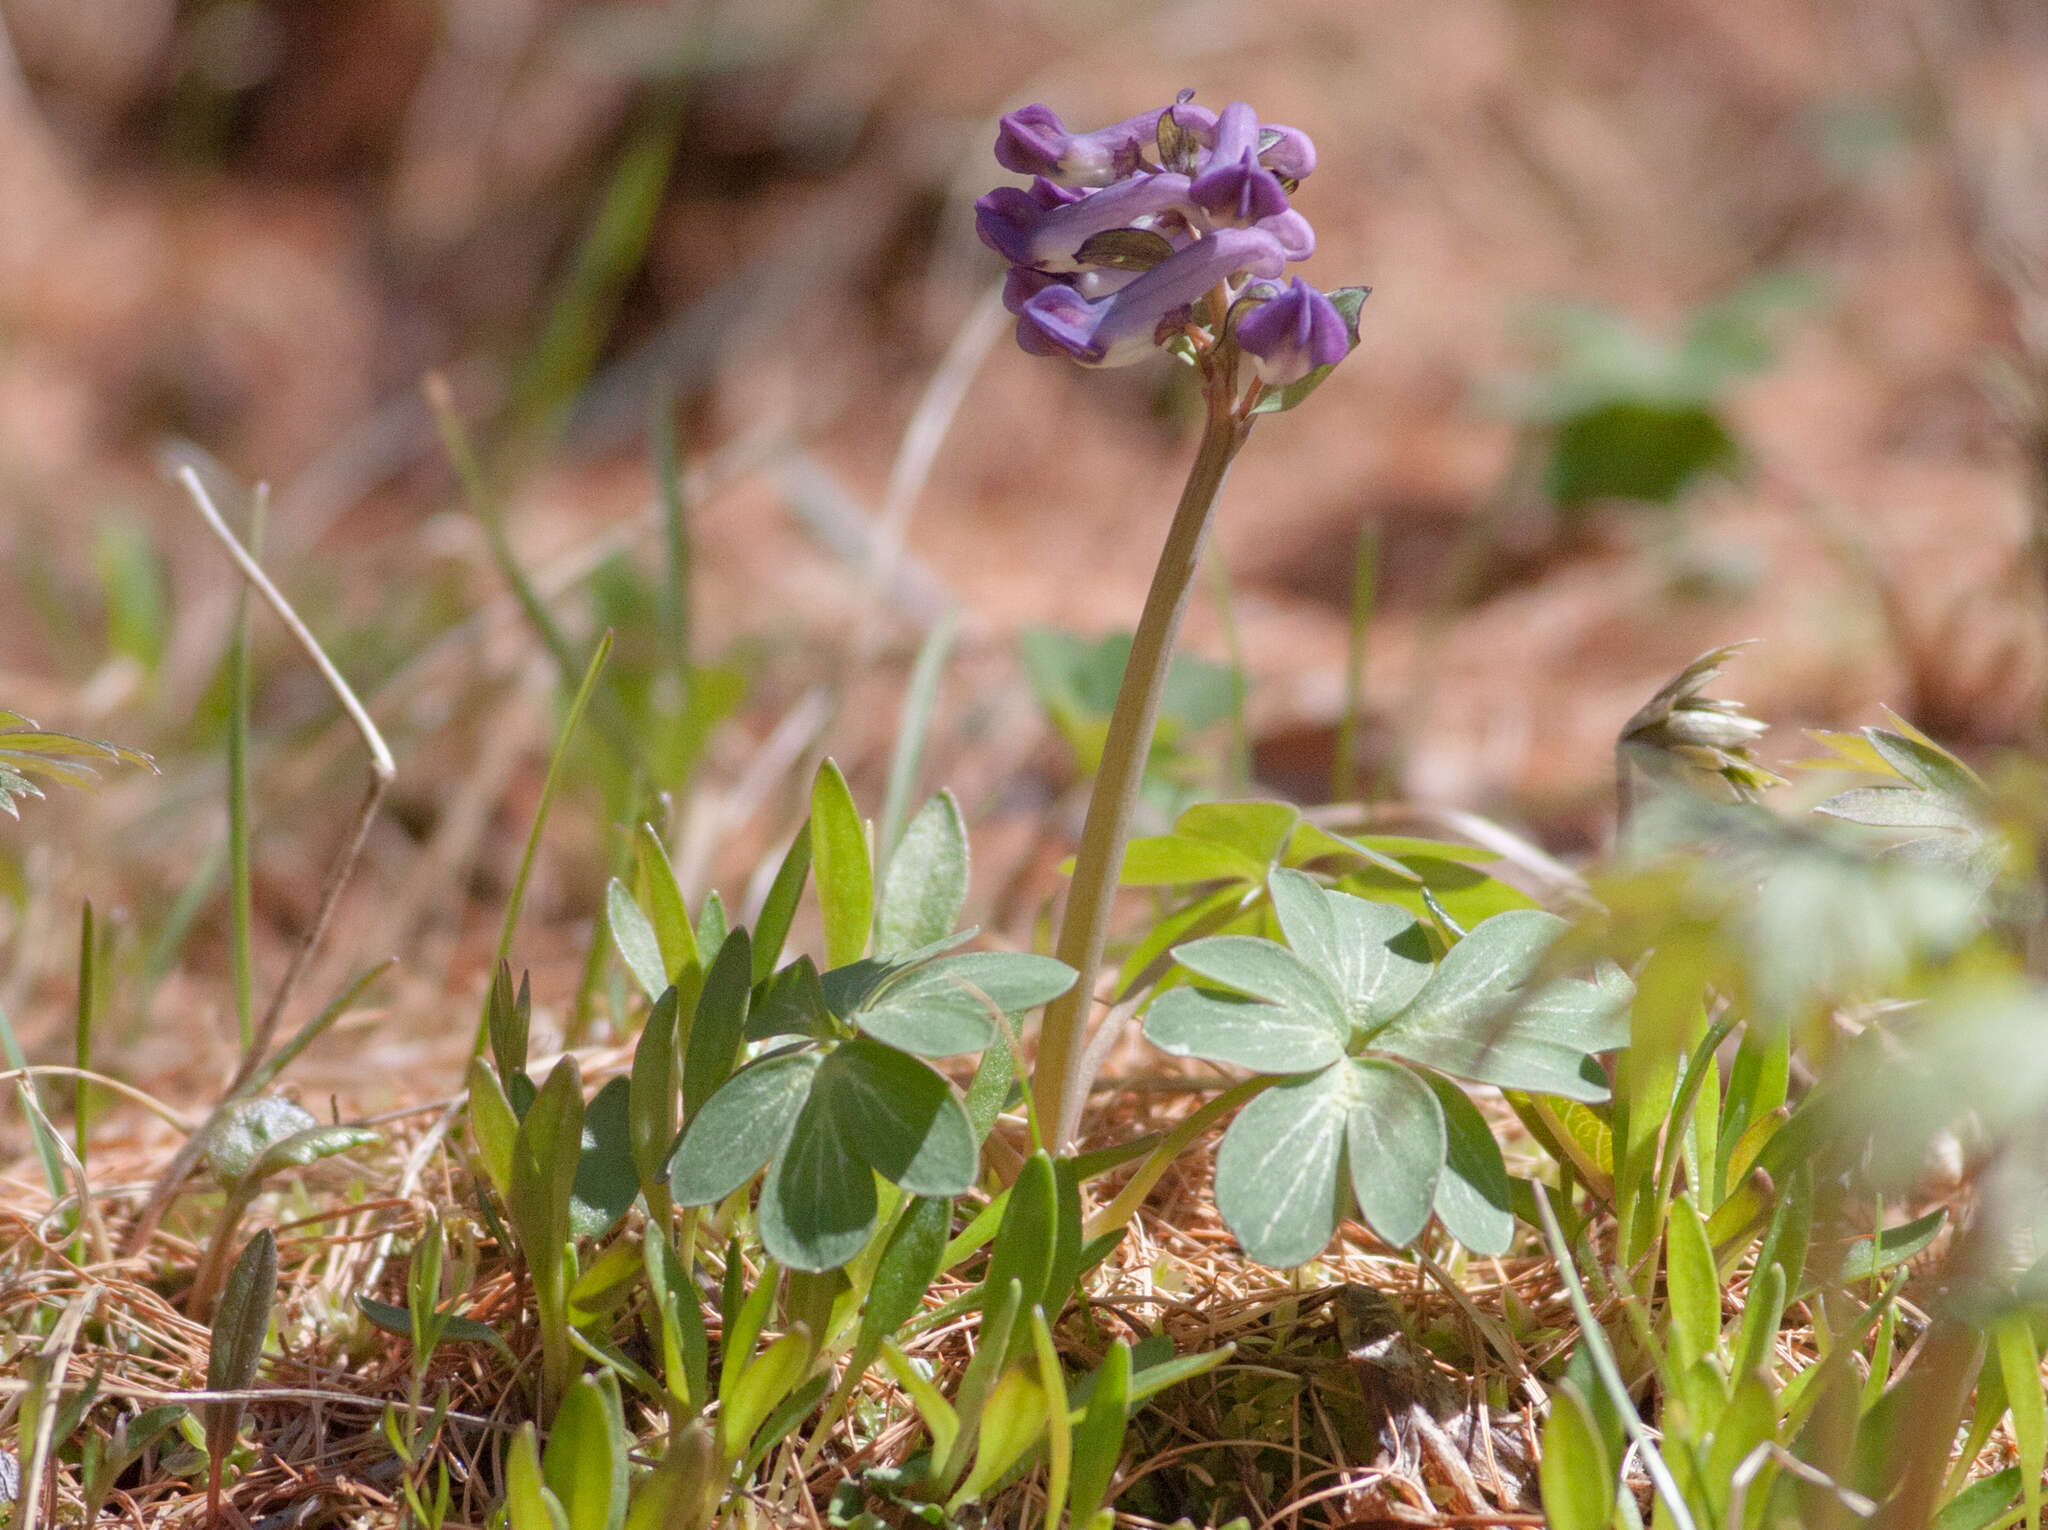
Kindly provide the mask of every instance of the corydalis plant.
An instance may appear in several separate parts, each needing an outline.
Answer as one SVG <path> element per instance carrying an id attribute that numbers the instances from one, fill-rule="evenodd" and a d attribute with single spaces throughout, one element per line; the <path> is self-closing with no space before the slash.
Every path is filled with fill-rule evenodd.
<path id="1" fill-rule="evenodd" d="M 1184 96 L 1175 104 L 1093 133 L 1071 134 L 1047 106 L 1032 105 L 1003 117 L 995 154 L 1003 167 L 1034 177 L 1029 188 L 999 187 L 976 202 L 979 237 L 1012 264 L 1005 290 L 1021 347 L 1035 354 L 1065 355 L 1090 366 L 1128 366 L 1166 345 L 1238 394 L 1239 359 L 1249 364 L 1242 410 L 1282 407 L 1299 400 L 1266 395 L 1319 377 L 1349 353 L 1364 288 L 1327 295 L 1297 277 L 1281 285 L 1287 266 L 1314 253 L 1315 232 L 1290 199 L 1317 161 L 1313 143 L 1297 129 L 1262 122 L 1242 101 L 1212 113 Z"/>
<path id="2" fill-rule="evenodd" d="M 1050 108 L 1035 103 L 1002 118 L 994 153 L 1003 168 L 1032 177 L 1029 187 L 1000 187 L 976 202 L 979 237 L 1011 263 L 1004 295 L 1024 350 L 1104 367 L 1134 364 L 1161 347 L 1198 369 L 1207 406 L 1203 438 L 1158 562 L 1109 726 L 1056 949 L 1059 959 L 1085 975 L 1099 970 L 1119 864 L 1159 711 L 1174 642 L 1221 485 L 1256 416 L 1299 404 L 1355 346 L 1363 287 L 1324 294 L 1287 270 L 1313 253 L 1315 233 L 1292 199 L 1317 162 L 1314 144 L 1299 129 L 1261 122 L 1250 105 L 1237 101 L 1214 113 L 1183 94 L 1175 103 L 1093 132 L 1071 133 Z M 1046 1010 L 1033 1085 L 1037 1117 L 1048 1144 L 1061 1151 L 1073 1140 L 1087 1088 L 1085 1047 L 1090 985 L 1084 980 Z"/>

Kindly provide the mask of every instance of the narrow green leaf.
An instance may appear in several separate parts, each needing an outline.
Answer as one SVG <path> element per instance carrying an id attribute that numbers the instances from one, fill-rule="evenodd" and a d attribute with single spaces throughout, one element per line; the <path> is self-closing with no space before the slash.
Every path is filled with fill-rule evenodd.
<path id="1" fill-rule="evenodd" d="M 756 1433 L 777 1406 L 800 1383 L 810 1362 L 812 1342 L 808 1329 L 799 1322 L 740 1371 L 732 1387 L 724 1389 L 719 1425 L 724 1453 L 735 1460 L 746 1455 Z"/>
<path id="2" fill-rule="evenodd" d="M 932 1442 L 931 1458 L 935 1463 L 947 1460 L 958 1436 L 959 1421 L 957 1412 L 919 1368 L 892 1343 L 885 1342 L 882 1347 L 883 1361 L 898 1384 L 911 1399 L 925 1425 Z"/>
<path id="3" fill-rule="evenodd" d="M 715 1204 L 738 1189 L 782 1150 L 791 1135 L 823 1059 L 819 1053 L 810 1050 L 776 1054 L 756 1061 L 738 1073 L 694 1115 L 670 1166 L 670 1192 L 677 1204 L 687 1206 Z"/>
<path id="4" fill-rule="evenodd" d="M 952 1204 L 942 1198 L 920 1198 L 912 1201 L 892 1230 L 885 1245 L 861 1313 L 858 1353 L 874 1354 L 883 1340 L 900 1331 L 922 1308 L 923 1299 L 940 1270 L 951 1227 Z"/>
<path id="5" fill-rule="evenodd" d="M 696 928 L 695 940 L 701 965 L 708 966 L 722 946 L 731 928 L 723 900 L 716 888 L 706 892 L 700 907 Z M 759 963 L 761 958 L 757 950 L 755 961 Z M 775 958 L 772 954 L 768 959 L 771 964 Z M 781 943 L 778 938 L 777 955 Z"/>
<path id="6" fill-rule="evenodd" d="M 258 1373 L 277 1286 L 278 1256 L 274 1234 L 264 1228 L 244 1247 L 225 1283 L 211 1324 L 206 1387 L 210 1391 L 244 1391 L 253 1387 Z M 199 1410 L 210 1452 L 218 1459 L 231 1446 L 238 1431 L 243 1408 L 239 1401 L 203 1404 Z"/>
<path id="7" fill-rule="evenodd" d="M 808 820 L 798 832 L 779 866 L 754 927 L 751 980 L 758 984 L 770 976 L 778 963 L 806 881 L 811 871 L 813 834 Z"/>
<path id="8" fill-rule="evenodd" d="M 542 1459 L 542 1482 L 561 1504 L 571 1530 L 618 1530 L 623 1523 L 627 1496 L 627 1467 L 622 1440 L 615 1436 L 600 1387 L 594 1379 L 586 1375 L 569 1388 L 556 1415 Z"/>
<path id="9" fill-rule="evenodd" d="M 632 1495 L 625 1530 L 704 1530 L 715 1513 L 719 1488 L 716 1438 L 707 1422 L 698 1419 L 677 1433 L 653 1473 L 641 1481 Z"/>
<path id="10" fill-rule="evenodd" d="M 865 827 L 839 768 L 829 758 L 820 765 L 813 784 L 811 821 L 812 841 L 820 909 L 824 926 L 828 967 L 838 967 L 859 959 L 865 952 L 874 917 L 874 893 L 871 862 Z"/>
<path id="11" fill-rule="evenodd" d="M 1539 1475 L 1544 1511 L 1552 1530 L 1609 1530 L 1613 1517 L 1618 1484 L 1590 1410 L 1575 1388 L 1568 1385 L 1553 1393 L 1549 1418 L 1544 1426 Z"/>
<path id="12" fill-rule="evenodd" d="M 816 1409 L 831 1384 L 831 1377 L 828 1373 L 813 1376 L 786 1396 L 775 1408 L 757 1431 L 739 1470 L 740 1480 L 749 1480 L 766 1457 Z"/>
<path id="13" fill-rule="evenodd" d="M 1044 1300 L 1056 1252 L 1058 1200 L 1056 1175 L 1051 1157 L 1041 1149 L 1025 1161 L 1010 1191 L 1008 1203 L 994 1240 L 983 1282 L 984 1310 L 1014 1280 L 1019 1283 L 1021 1312 Z"/>
<path id="14" fill-rule="evenodd" d="M 577 1163 L 572 1183 L 570 1222 L 572 1236 L 595 1239 L 609 1231 L 631 1206 L 640 1188 L 630 1121 L 630 1083 L 625 1076 L 611 1078 L 591 1100 L 582 1115 Z"/>
<path id="15" fill-rule="evenodd" d="M 1855 1240 L 1847 1250 L 1839 1277 L 1844 1283 L 1871 1279 L 1909 1261 L 1930 1246 L 1946 1224 L 1948 1213 L 1945 1207 L 1938 1208 L 1903 1224 L 1885 1229 L 1874 1238 L 1866 1237 Z"/>
<path id="16" fill-rule="evenodd" d="M 520 1425 L 507 1459 L 507 1511 L 510 1530 L 570 1530 L 566 1514 L 559 1502 L 545 1487 L 532 1422 Z"/>
<path id="17" fill-rule="evenodd" d="M 678 1092 L 675 1077 L 678 992 L 670 985 L 655 1000 L 636 1045 L 628 1083 L 628 1119 L 631 1150 L 638 1179 L 652 1213 L 660 1213 L 666 1197 L 666 1169 L 677 1131 Z"/>
<path id="18" fill-rule="evenodd" d="M 523 974 L 515 995 L 508 961 L 501 957 L 495 968 L 485 1007 L 485 1029 L 501 1080 L 508 1081 L 525 1070 L 530 1023 L 530 985 Z"/>
<path id="19" fill-rule="evenodd" d="M 488 1343 L 502 1353 L 508 1362 L 514 1362 L 511 1352 L 502 1335 L 485 1323 L 464 1316 L 443 1312 L 435 1314 L 440 1343 Z M 413 1333 L 413 1315 L 407 1308 L 374 1300 L 358 1293 L 354 1299 L 359 1310 L 373 1326 L 400 1337 L 410 1338 Z"/>
<path id="20" fill-rule="evenodd" d="M 677 982 L 685 972 L 700 965 L 697 943 L 682 892 L 664 846 L 652 824 L 641 822 L 636 837 L 636 849 L 649 900 L 653 930 L 657 938 L 666 983 Z"/>
<path id="21" fill-rule="evenodd" d="M 2041 1355 L 2034 1338 L 2030 1315 L 2023 1311 L 2008 1314 L 1998 1322 L 1993 1337 L 2008 1399 L 2015 1450 L 2022 1475 L 2027 1524 L 2040 1525 L 2043 1517 L 2043 1473 L 2048 1467 L 2048 1404 L 2041 1381 Z"/>
<path id="22" fill-rule="evenodd" d="M 1679 1196 L 1670 1206 L 1665 1233 L 1665 1258 L 1669 1316 L 1669 1338 L 1674 1366 L 1682 1372 L 1718 1350 L 1722 1320 L 1721 1288 L 1713 1250 L 1704 1221 L 1688 1196 Z"/>
<path id="23" fill-rule="evenodd" d="M 642 1260 L 660 1319 L 666 1385 L 693 1409 L 702 1409 L 710 1399 L 708 1375 L 708 1340 L 701 1309 L 702 1296 L 691 1273 L 658 1227 L 649 1226 L 643 1234 Z"/>
<path id="24" fill-rule="evenodd" d="M 982 1411 L 974 1467 L 947 1504 L 953 1513 L 995 1485 L 1039 1438 L 1047 1419 L 1047 1399 L 1043 1387 L 1020 1366 L 1006 1371 L 996 1382 Z"/>
<path id="25" fill-rule="evenodd" d="M 478 1057 L 470 1062 L 466 1081 L 471 1130 L 476 1140 L 480 1162 L 493 1188 L 501 1198 L 509 1195 L 518 1122 L 492 1068 Z"/>
<path id="26" fill-rule="evenodd" d="M 888 953 L 916 948 L 945 937 L 956 927 L 967 897 L 969 878 L 969 845 L 964 821 L 952 794 L 942 791 L 931 798 L 911 821 L 888 864 L 877 929 L 877 950 Z"/>
<path id="27" fill-rule="evenodd" d="M 746 930 L 737 928 L 726 938 L 706 975 L 686 1041 L 682 1092 L 685 1122 L 693 1121 L 706 1102 L 731 1076 L 745 1035 L 752 990 L 752 951 Z"/>
<path id="28" fill-rule="evenodd" d="M 565 1055 L 550 1073 L 520 1124 L 515 1141 L 508 1209 L 536 1283 L 552 1281 L 561 1251 L 570 1239 L 570 1203 L 580 1155 L 582 1132 L 581 1076 L 574 1057 Z"/>
<path id="29" fill-rule="evenodd" d="M 985 1141 L 1008 1100 L 1015 1081 L 1015 1059 L 1007 1045 L 989 1047 L 980 1057 L 966 1093 L 965 1107 L 977 1146 Z"/>
<path id="30" fill-rule="evenodd" d="M 2002 1521 L 2009 1521 L 2012 1506 L 2021 1493 L 2023 1473 L 2019 1467 L 2009 1467 L 1970 1484 L 1944 1505 L 1931 1522 L 1930 1530 L 1983 1530 Z"/>
<path id="31" fill-rule="evenodd" d="M 608 883 L 606 895 L 606 922 L 617 950 L 646 996 L 651 1000 L 671 986 L 655 929 L 623 883 L 615 877 Z"/>
<path id="32" fill-rule="evenodd" d="M 250 1184 L 259 1183 L 290 1168 L 305 1167 L 317 1162 L 382 1140 L 375 1131 L 363 1128 L 323 1124 L 300 1132 L 267 1147 L 247 1178 Z"/>
<path id="33" fill-rule="evenodd" d="M 1121 1339 L 1113 1340 L 1095 1377 L 1085 1412 L 1073 1432 L 1073 1455 L 1068 1502 L 1070 1525 L 1085 1526 L 1106 1502 L 1122 1452 L 1127 1418 L 1131 1363 L 1130 1347 Z"/>

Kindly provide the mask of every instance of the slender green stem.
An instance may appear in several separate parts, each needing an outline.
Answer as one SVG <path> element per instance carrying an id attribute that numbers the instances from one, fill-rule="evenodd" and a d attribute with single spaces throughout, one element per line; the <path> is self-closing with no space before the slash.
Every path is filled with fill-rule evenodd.
<path id="1" fill-rule="evenodd" d="M 1037 1116 L 1056 1152 L 1072 1143 L 1087 1093 L 1085 1035 L 1123 852 L 1150 750 L 1174 645 L 1211 520 L 1231 462 L 1249 433 L 1250 419 L 1234 410 L 1228 381 L 1211 378 L 1204 434 L 1157 564 L 1114 707 L 1086 818 L 1056 949 L 1058 958 L 1081 974 L 1074 988 L 1046 1008 L 1032 1084 Z"/>

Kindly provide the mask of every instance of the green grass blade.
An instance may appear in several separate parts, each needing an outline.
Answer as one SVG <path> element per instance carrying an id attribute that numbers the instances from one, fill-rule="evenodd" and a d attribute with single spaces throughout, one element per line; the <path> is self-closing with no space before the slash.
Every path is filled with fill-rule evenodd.
<path id="1" fill-rule="evenodd" d="M 905 694 L 886 787 L 877 840 L 877 880 L 882 879 L 906 826 L 944 670 L 958 631 L 958 614 L 948 609 L 932 627 L 918 653 Z"/>
<path id="2" fill-rule="evenodd" d="M 32 1102 L 33 1083 L 24 1076 L 16 1085 L 23 1095 L 24 1113 L 29 1121 L 35 1146 L 53 1201 L 61 1199 L 64 1194 L 64 1168 L 59 1145 L 44 1124 L 40 1110 L 27 1108 Z M 0 1005 L 0 1053 L 10 1070 L 27 1069 L 28 1063 L 4 1005 Z"/>
<path id="3" fill-rule="evenodd" d="M 493 967 L 509 960 L 510 950 L 541 836 L 557 790 L 570 742 L 587 708 L 600 673 L 612 647 L 613 635 L 608 630 L 598 643 L 572 701 L 555 746 L 501 926 Z M 488 1006 L 479 1018 L 471 1055 L 480 1056 L 487 1037 Z"/>

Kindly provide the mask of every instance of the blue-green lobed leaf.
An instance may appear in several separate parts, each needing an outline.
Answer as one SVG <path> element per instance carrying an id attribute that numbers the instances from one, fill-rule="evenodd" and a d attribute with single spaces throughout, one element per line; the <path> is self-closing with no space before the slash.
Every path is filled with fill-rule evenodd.
<path id="1" fill-rule="evenodd" d="M 1217 1152 L 1214 1195 L 1219 1212 L 1248 1255 L 1262 1264 L 1282 1268 L 1297 1266 L 1321 1253 L 1333 1235 L 1340 1209 L 1343 1150 L 1351 1103 L 1350 1066 L 1340 1063 L 1315 1074 L 1283 1081 L 1247 1103 L 1227 1130 Z"/>
<path id="2" fill-rule="evenodd" d="M 1424 1230 L 1432 1213 L 1437 1187 L 1448 1149 L 1444 1113 L 1433 1091 L 1411 1071 L 1399 1065 L 1370 1058 L 1351 1061 L 1351 1098 L 1345 1133 L 1351 1186 L 1365 1220 L 1382 1239 L 1394 1247 L 1404 1247 Z"/>
<path id="3" fill-rule="evenodd" d="M 809 1050 L 774 1054 L 748 1065 L 713 1095 L 692 1120 L 670 1166 L 670 1191 L 677 1203 L 684 1206 L 714 1204 L 741 1187 L 779 1152 L 788 1140 L 823 1059 L 819 1052 Z"/>

